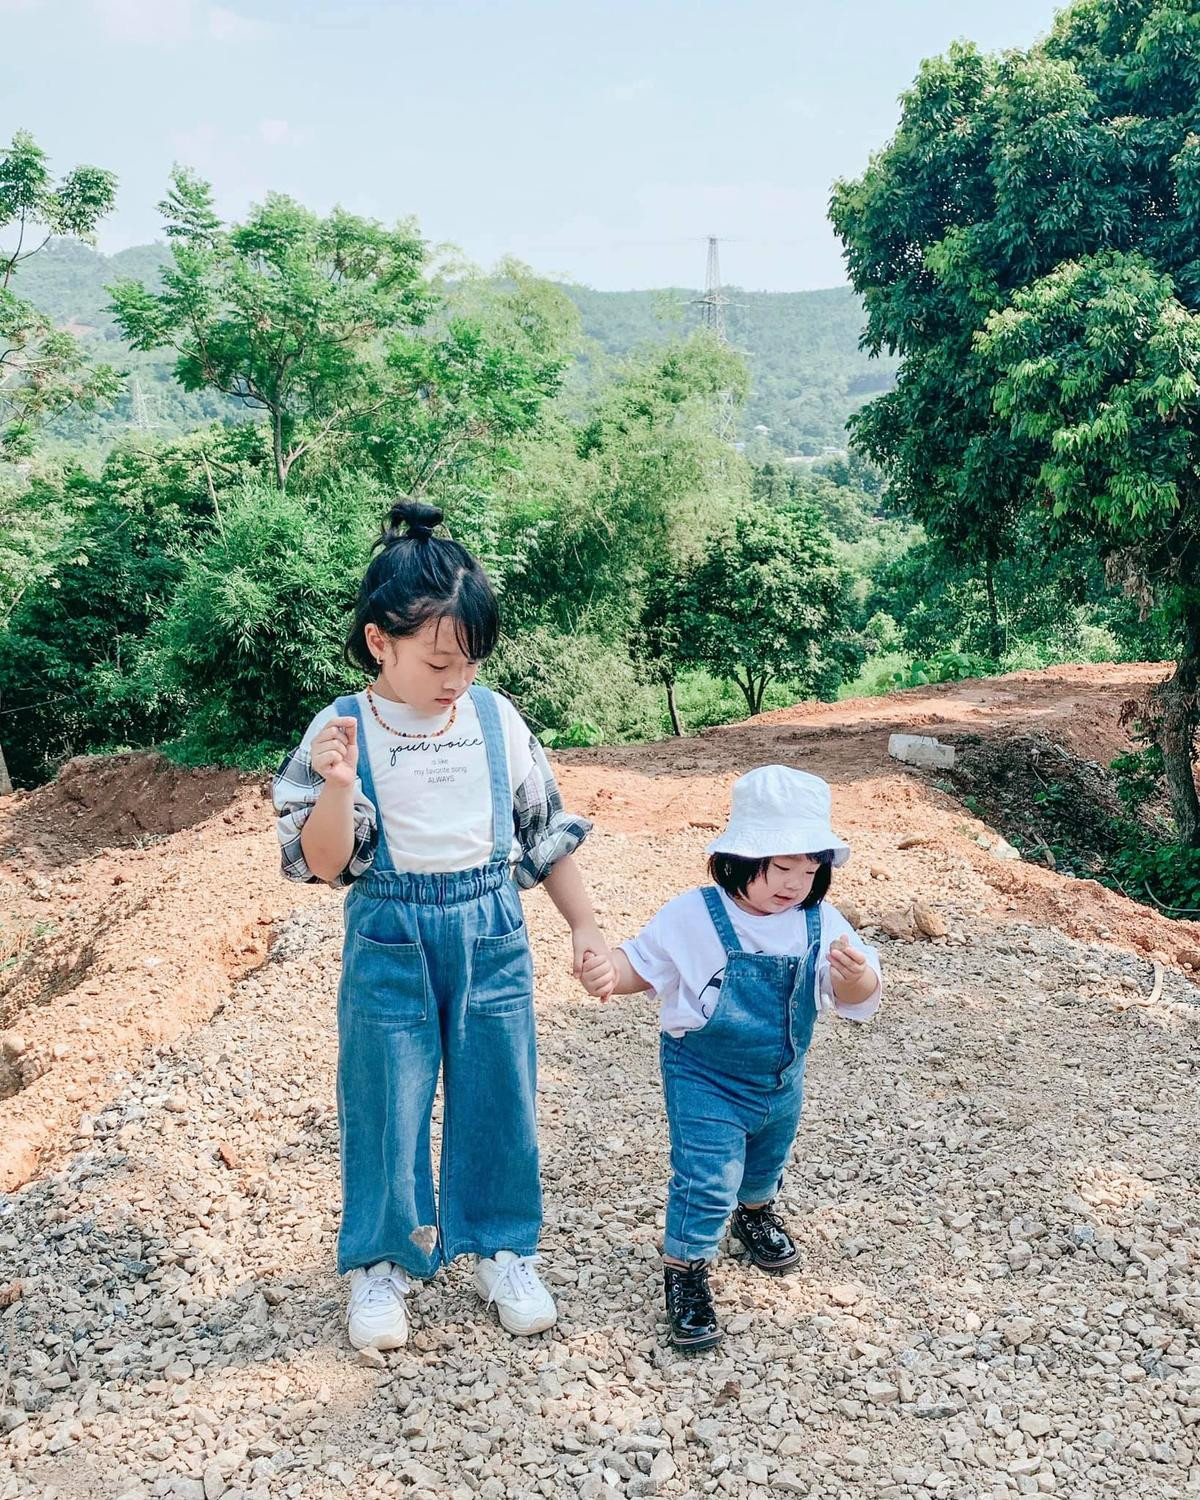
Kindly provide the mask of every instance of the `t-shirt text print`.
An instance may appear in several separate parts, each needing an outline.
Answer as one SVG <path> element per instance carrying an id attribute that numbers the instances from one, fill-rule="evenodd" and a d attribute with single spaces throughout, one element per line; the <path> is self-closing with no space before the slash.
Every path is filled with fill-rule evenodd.
<path id="1" fill-rule="evenodd" d="M 375 701 L 385 725 L 376 721 L 364 693 L 358 696 L 364 731 L 359 753 L 368 755 L 378 803 L 377 812 L 396 868 L 420 873 L 474 868 L 489 863 L 495 854 L 490 769 L 477 711 L 469 694 L 457 700 L 454 725 L 442 735 L 448 716 L 445 711 L 432 718 L 414 714 L 406 705 L 376 696 Z M 528 727 L 507 699 L 497 698 L 503 728 L 510 789 L 522 784 L 532 766 Z M 305 744 L 335 715 L 332 706 L 318 715 L 305 735 Z M 513 857 L 519 855 L 519 845 L 514 838 Z"/>

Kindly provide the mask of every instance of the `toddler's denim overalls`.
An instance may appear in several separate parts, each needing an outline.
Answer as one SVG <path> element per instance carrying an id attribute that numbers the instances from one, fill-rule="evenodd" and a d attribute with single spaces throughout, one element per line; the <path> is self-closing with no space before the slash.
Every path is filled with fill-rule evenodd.
<path id="1" fill-rule="evenodd" d="M 737 1202 L 760 1204 L 772 1198 L 779 1188 L 801 1115 L 805 1060 L 816 1018 L 816 984 L 821 931 L 820 905 L 805 909 L 808 949 L 804 957 L 753 954 L 743 951 L 717 888 L 703 890 L 706 906 L 728 956 L 715 1010 L 703 1027 L 677 1038 L 662 1034 L 660 1056 L 671 1143 L 672 1178 L 668 1193 L 664 1254 L 686 1261 L 713 1259 L 727 1220 Z"/>
<path id="2" fill-rule="evenodd" d="M 432 1275 L 441 1263 L 461 1254 L 535 1253 L 542 1221 L 535 1113 L 536 1061 L 532 957 L 510 862 L 514 833 L 513 806 L 503 729 L 495 697 L 478 684 L 470 690 L 481 724 L 490 776 L 495 846 L 489 864 L 461 872 L 418 874 L 395 869 L 380 816 L 374 865 L 350 887 L 346 900 L 343 968 L 338 1000 L 338 1100 L 344 1204 L 338 1248 L 339 1272 L 388 1259 L 418 1278 Z M 438 1204 L 434 1199 L 430 1123 L 440 1066 L 445 1082 Z M 358 719 L 359 774 L 364 795 L 378 808 L 357 699 L 340 698 L 336 712 Z"/>

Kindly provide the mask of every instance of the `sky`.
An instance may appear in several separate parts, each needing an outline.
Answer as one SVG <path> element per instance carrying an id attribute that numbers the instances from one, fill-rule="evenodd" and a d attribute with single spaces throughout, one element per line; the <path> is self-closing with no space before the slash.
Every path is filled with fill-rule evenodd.
<path id="1" fill-rule="evenodd" d="M 235 220 L 270 190 L 289 193 L 320 212 L 335 205 L 387 222 L 414 216 L 427 240 L 453 244 L 484 267 L 511 253 L 541 271 L 603 289 L 703 285 L 707 235 L 719 236 L 722 279 L 750 290 L 801 290 L 845 283 L 840 247 L 825 218 L 833 180 L 859 174 L 897 126 L 899 97 L 922 61 L 964 37 L 989 50 L 1027 46 L 1048 30 L 1057 6 L 1045 0 L 450 0 L 0 0 L 0 148 L 17 128 L 31 131 L 59 173 L 84 160 L 118 173 L 119 201 L 98 242 L 106 252 L 162 237 L 158 204 L 177 161 L 212 181 L 221 213 Z"/>

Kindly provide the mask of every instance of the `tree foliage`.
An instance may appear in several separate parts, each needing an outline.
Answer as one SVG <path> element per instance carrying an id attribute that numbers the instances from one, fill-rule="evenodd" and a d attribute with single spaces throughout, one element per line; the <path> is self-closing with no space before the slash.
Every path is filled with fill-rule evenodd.
<path id="1" fill-rule="evenodd" d="M 636 651 L 670 685 L 684 666 L 697 665 L 737 684 L 752 715 L 761 712 L 767 689 L 775 679 L 786 679 L 801 696 L 826 696 L 838 685 L 847 661 L 841 650 L 850 617 L 848 578 L 834 561 L 832 540 L 815 511 L 803 507 L 779 510 L 757 502 L 736 515 L 730 531 L 713 535 L 696 563 L 674 579 L 658 576 L 646 594 Z"/>
<path id="2" fill-rule="evenodd" d="M 1200 47 L 1200 13 L 1173 0 L 1083 0 L 1060 15 L 1048 39 L 1028 51 L 989 56 L 964 43 L 925 65 L 903 101 L 900 129 L 859 180 L 835 187 L 831 217 L 844 242 L 851 277 L 867 308 L 866 346 L 901 356 L 898 384 L 853 419 L 856 440 L 891 476 L 891 496 L 953 554 L 991 564 L 1011 550 L 1019 515 L 1037 509 L 1052 545 L 1085 536 L 1144 593 L 1160 595 L 1178 627 L 1178 671 L 1159 701 L 1160 732 L 1180 838 L 1200 845 L 1200 813 L 1192 771 L 1200 661 L 1200 555 L 1197 551 L 1200 443 L 1200 259 L 1200 140 L 1195 133 Z"/>
<path id="3" fill-rule="evenodd" d="M 77 339 L 16 293 L 13 278 L 56 234 L 91 239 L 99 221 L 112 209 L 117 179 L 110 173 L 91 166 L 77 166 L 55 186 L 45 154 L 28 133 L 17 132 L 8 148 L 0 152 L 0 281 L 0 459 L 28 455 L 37 429 L 68 411 L 90 411 L 111 401 L 119 389 L 119 377 L 110 365 L 91 365 Z"/>
<path id="4" fill-rule="evenodd" d="M 336 209 L 324 218 L 275 193 L 253 209 L 245 224 L 227 228 L 216 214 L 209 185 L 185 169 L 176 168 L 168 197 L 160 204 L 173 262 L 164 272 L 160 291 L 129 279 L 111 289 L 118 324 L 137 350 L 171 344 L 177 351 L 176 375 L 186 390 L 211 387 L 264 414 L 271 428 L 276 484 L 284 489 L 293 466 L 309 452 L 343 435 L 348 425 L 384 404 L 377 377 L 379 343 L 398 329 L 421 325 L 433 308 L 425 276 L 426 248 L 411 223 L 389 228 Z"/>

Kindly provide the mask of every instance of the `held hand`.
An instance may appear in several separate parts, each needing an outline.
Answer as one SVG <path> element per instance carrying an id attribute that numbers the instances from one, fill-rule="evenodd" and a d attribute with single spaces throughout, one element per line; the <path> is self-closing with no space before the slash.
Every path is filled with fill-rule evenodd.
<path id="1" fill-rule="evenodd" d="M 606 957 L 609 953 L 609 947 L 602 932 L 593 920 L 592 922 L 572 929 L 572 974 L 576 979 L 580 979 L 585 955 L 589 953 Z"/>
<path id="2" fill-rule="evenodd" d="M 589 950 L 584 953 L 581 971 L 579 977 L 588 994 L 603 1001 L 611 998 L 617 978 L 615 967 L 607 953 L 601 954 Z"/>
<path id="3" fill-rule="evenodd" d="M 311 762 L 314 770 L 329 784 L 344 788 L 352 788 L 356 778 L 358 757 L 357 734 L 357 721 L 352 715 L 333 718 L 314 738 L 310 750 Z"/>

